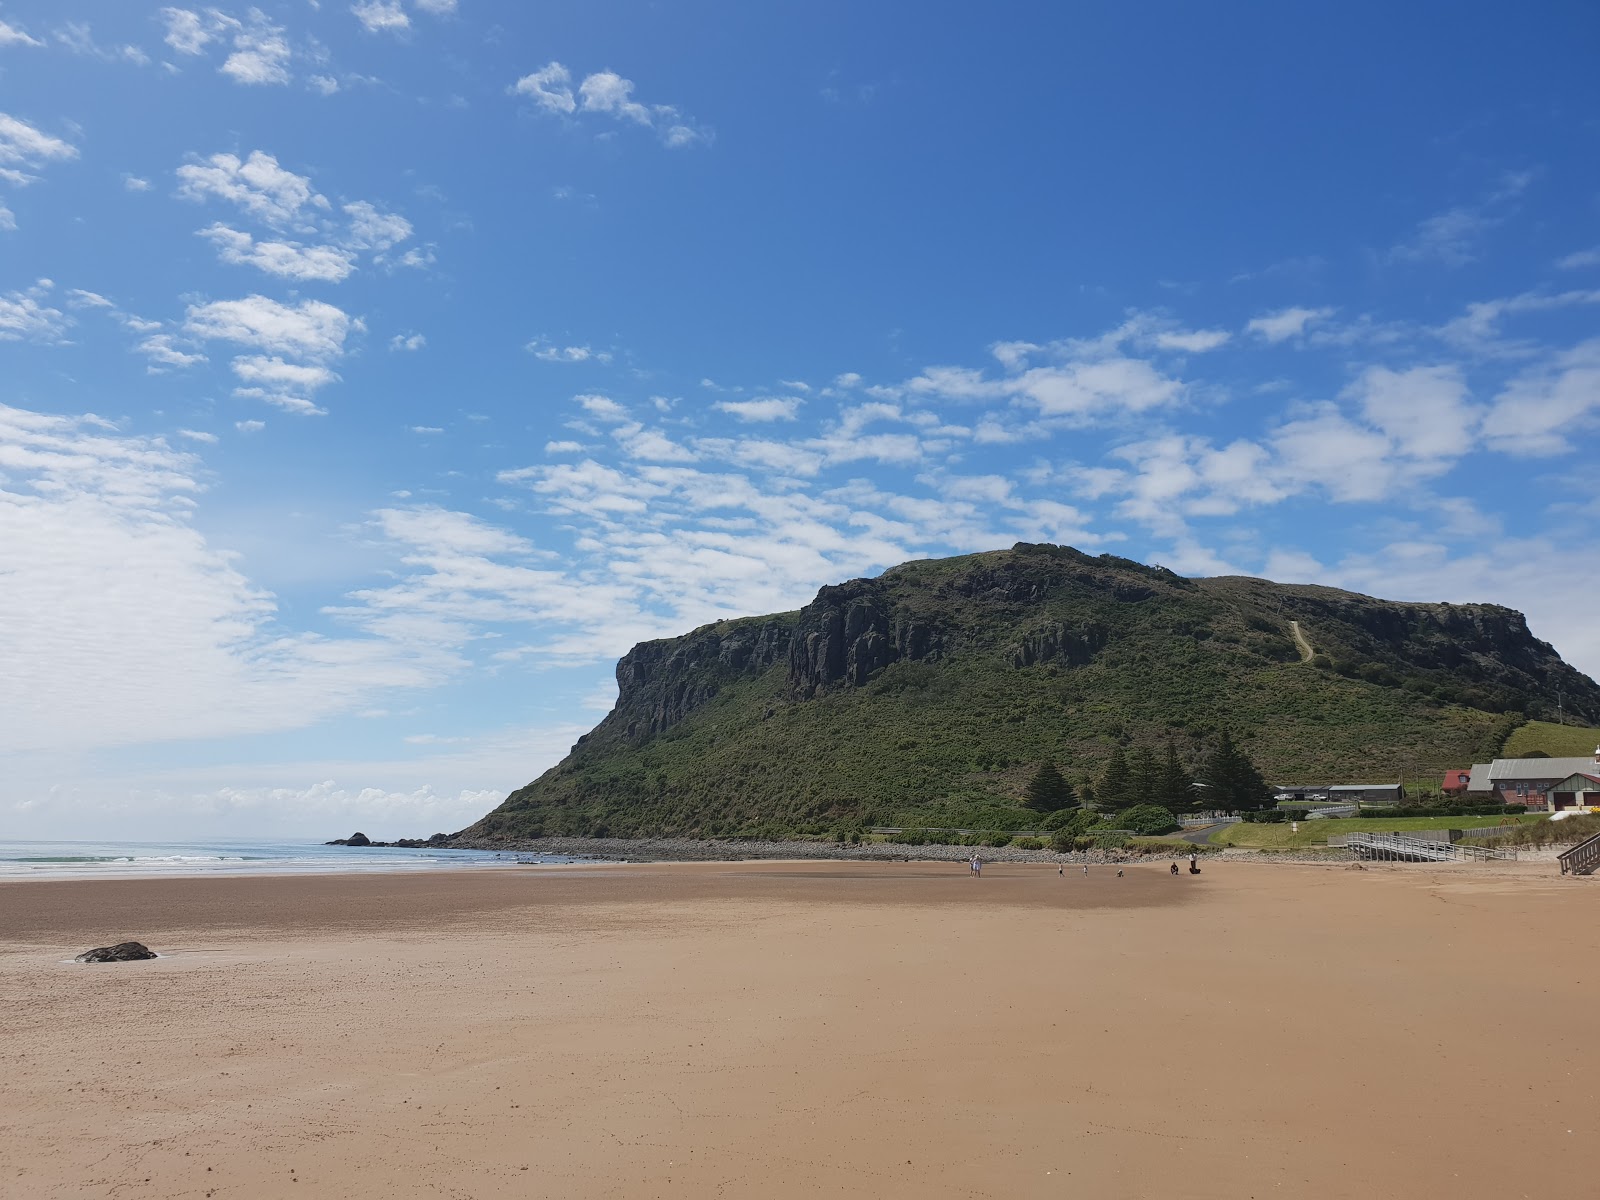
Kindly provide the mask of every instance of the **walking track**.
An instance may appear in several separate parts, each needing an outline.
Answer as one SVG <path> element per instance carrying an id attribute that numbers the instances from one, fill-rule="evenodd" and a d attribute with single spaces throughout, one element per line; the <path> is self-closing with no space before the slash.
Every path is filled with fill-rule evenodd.
<path id="1" fill-rule="evenodd" d="M 1314 655 L 1314 648 L 1301 631 L 1298 620 L 1291 620 L 1289 624 L 1293 639 L 1299 651 L 1302 662 L 1310 662 Z"/>

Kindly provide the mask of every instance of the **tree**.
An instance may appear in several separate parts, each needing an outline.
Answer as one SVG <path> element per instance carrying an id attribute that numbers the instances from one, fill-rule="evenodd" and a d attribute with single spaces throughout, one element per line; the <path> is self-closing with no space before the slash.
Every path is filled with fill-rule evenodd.
<path id="1" fill-rule="evenodd" d="M 1052 761 L 1044 760 L 1028 785 L 1026 793 L 1026 805 L 1036 811 L 1049 813 L 1074 806 L 1076 802 L 1076 795 L 1070 783 L 1065 779 Z"/>
<path id="2" fill-rule="evenodd" d="M 1193 781 L 1180 760 L 1174 745 L 1169 741 L 1166 746 L 1164 760 L 1158 771 L 1152 802 L 1175 812 L 1184 812 L 1194 806 Z"/>
<path id="3" fill-rule="evenodd" d="M 1271 794 L 1270 789 L 1249 757 L 1237 747 L 1228 731 L 1224 728 L 1215 748 L 1208 757 L 1201 772 L 1202 794 L 1208 806 L 1230 812 L 1254 810 L 1264 807 Z"/>
<path id="4" fill-rule="evenodd" d="M 1129 790 L 1127 798 L 1128 803 L 1135 805 L 1155 803 L 1155 793 L 1158 777 L 1158 768 L 1153 754 L 1149 747 L 1141 745 L 1135 749 L 1129 760 Z"/>
<path id="5" fill-rule="evenodd" d="M 1094 789 L 1095 807 L 1102 812 L 1111 812 L 1129 806 L 1130 802 L 1130 772 L 1124 752 L 1120 746 L 1114 744 L 1098 784 Z"/>

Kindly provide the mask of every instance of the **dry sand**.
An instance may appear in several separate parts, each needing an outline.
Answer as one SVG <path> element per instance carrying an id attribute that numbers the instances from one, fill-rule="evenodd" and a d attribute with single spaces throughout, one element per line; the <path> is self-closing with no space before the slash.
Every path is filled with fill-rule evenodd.
<path id="1" fill-rule="evenodd" d="M 0 883 L 0 1195 L 7 1197 L 811 1197 L 1539 1197 L 1596 1194 L 1592 1149 L 1600 1076 L 1588 1054 L 1600 999 L 1599 888 L 1540 867 L 1342 868 L 1209 864 L 1201 878 L 1171 878 L 1163 865 L 1057 873 L 1052 866 L 989 866 L 981 881 L 950 865 L 809 863 L 513 869 L 425 875 Z M 170 955 L 151 962 L 81 967 L 60 961 L 85 948 L 133 936 Z"/>

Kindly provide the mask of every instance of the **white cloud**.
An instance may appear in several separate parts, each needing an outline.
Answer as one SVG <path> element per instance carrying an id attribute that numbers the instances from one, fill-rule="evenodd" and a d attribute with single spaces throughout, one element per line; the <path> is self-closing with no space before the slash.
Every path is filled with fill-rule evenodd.
<path id="1" fill-rule="evenodd" d="M 1302 335 L 1309 325 L 1326 319 L 1334 313 L 1332 308 L 1317 308 L 1292 307 L 1251 319 L 1245 330 L 1260 337 L 1269 343 L 1276 344 Z"/>
<path id="2" fill-rule="evenodd" d="M 181 198 L 198 201 L 211 197 L 227 200 L 255 218 L 275 227 L 289 226 L 299 221 L 311 210 L 328 210 L 329 202 L 311 188 L 309 179 L 282 168 L 275 157 L 256 150 L 243 160 L 232 154 L 217 154 L 202 162 L 186 164 L 176 170 L 181 185 L 177 193 Z"/>
<path id="3" fill-rule="evenodd" d="M 1396 371 L 1382 367 L 1368 368 L 1346 394 L 1359 401 L 1365 419 L 1392 439 L 1399 453 L 1408 457 L 1425 460 L 1457 458 L 1474 448 L 1476 427 L 1483 410 L 1469 402 L 1466 384 L 1458 367 L 1444 365 Z"/>
<path id="4" fill-rule="evenodd" d="M 17 227 L 14 212 L 4 204 L 0 202 L 0 231 L 15 231 Z"/>
<path id="5" fill-rule="evenodd" d="M 8 686 L 0 691 L 0 751 L 42 749 L 67 752 L 161 740 L 217 737 L 303 727 L 333 713 L 353 711 L 392 689 L 426 685 L 460 668 L 452 648 L 422 639 L 401 641 L 374 634 L 336 639 L 279 628 L 273 599 L 240 575 L 232 557 L 208 543 L 189 521 L 200 488 L 193 459 L 156 439 L 121 434 L 94 417 L 63 417 L 0 406 L 0 543 L 6 546 L 7 585 L 0 589 L 0 661 L 5 661 Z"/>
<path id="6" fill-rule="evenodd" d="M 417 9 L 435 16 L 444 16 L 453 15 L 457 10 L 457 0 L 413 0 Z"/>
<path id="7" fill-rule="evenodd" d="M 1219 348 L 1230 340 L 1231 336 L 1226 330 L 1202 330 L 1198 331 L 1163 331 L 1154 335 L 1154 342 L 1158 349 L 1179 351 L 1190 353 L 1203 353 Z"/>
<path id="8" fill-rule="evenodd" d="M 527 344 L 525 348 L 541 361 L 572 364 L 593 361 L 608 364 L 612 359 L 612 353 L 605 351 L 595 351 L 588 345 L 557 346 L 545 343 L 542 339 L 536 339 Z"/>
<path id="9" fill-rule="evenodd" d="M 609 70 L 587 75 L 578 88 L 579 107 L 585 111 L 605 113 L 647 126 L 652 123 L 651 110 L 631 99 L 634 84 Z"/>
<path id="10" fill-rule="evenodd" d="M 1600 245 L 1568 254 L 1557 261 L 1556 266 L 1561 269 L 1570 270 L 1600 267 Z"/>
<path id="11" fill-rule="evenodd" d="M 187 351 L 178 347 L 173 336 L 169 334 L 153 334 L 138 343 L 135 350 L 146 355 L 150 361 L 148 369 L 151 373 L 161 373 L 162 368 L 169 367 L 184 368 L 207 360 L 205 355 L 195 351 Z"/>
<path id="12" fill-rule="evenodd" d="M 65 331 L 73 321 L 59 310 L 43 302 L 52 289 L 49 281 L 41 280 L 31 289 L 0 294 L 0 341 L 31 341 L 48 344 L 64 341 Z"/>
<path id="13" fill-rule="evenodd" d="M 272 352 L 316 360 L 342 355 L 345 341 L 350 332 L 364 329 L 364 325 L 333 305 L 311 299 L 290 306 L 257 294 L 241 299 L 189 305 L 184 330 L 197 338 L 226 340 Z"/>
<path id="14" fill-rule="evenodd" d="M 325 410 L 319 407 L 312 398 L 317 391 L 338 380 L 340 376 L 322 365 L 293 363 L 274 356 L 239 356 L 232 361 L 232 370 L 245 386 L 234 389 L 234 395 L 241 398 L 256 399 L 301 415 L 325 415 Z"/>
<path id="15" fill-rule="evenodd" d="M 331 96 L 341 91 L 341 85 L 336 78 L 326 75 L 311 75 L 306 80 L 308 87 L 324 96 Z"/>
<path id="16" fill-rule="evenodd" d="M 365 0 L 352 6 L 351 11 L 368 32 L 400 32 L 409 30 L 411 23 L 408 15 L 403 11 L 398 0 Z"/>
<path id="17" fill-rule="evenodd" d="M 180 428 L 177 432 L 180 437 L 207 444 L 216 444 L 220 439 L 213 433 L 184 428 Z"/>
<path id="18" fill-rule="evenodd" d="M 513 94 L 527 97 L 545 111 L 558 114 L 572 114 L 576 108 L 576 101 L 570 86 L 571 74 L 565 66 L 558 62 L 552 61 L 539 70 L 522 77 L 509 89 Z"/>
<path id="19" fill-rule="evenodd" d="M 670 105 L 642 103 L 634 98 L 635 83 L 608 69 L 586 75 L 574 91 L 571 72 L 561 63 L 552 61 L 541 68 L 518 79 L 508 90 L 512 94 L 531 99 L 540 111 L 561 116 L 595 114 L 653 129 L 662 143 L 669 148 L 682 148 L 712 141 L 712 134 Z"/>
<path id="20" fill-rule="evenodd" d="M 410 432 L 421 435 L 438 435 L 444 433 L 443 427 L 414 425 L 408 427 Z"/>
<path id="21" fill-rule="evenodd" d="M 409 335 L 395 335 L 390 339 L 389 347 L 391 351 L 402 351 L 413 352 L 421 349 L 427 343 L 424 335 L 420 333 L 414 333 Z"/>
<path id="22" fill-rule="evenodd" d="M 150 190 L 152 185 L 148 179 L 128 174 L 124 174 L 123 179 L 124 189 L 131 192 L 144 192 Z"/>
<path id="23" fill-rule="evenodd" d="M 161 9 L 161 15 L 168 29 L 163 40 L 181 55 L 200 55 L 205 47 L 231 26 L 236 27 L 238 23 L 223 16 L 214 9 L 203 15 L 199 12 L 171 7 Z"/>
<path id="24" fill-rule="evenodd" d="M 76 159 L 80 153 L 76 147 L 61 139 L 45 133 L 27 122 L 0 111 L 0 177 L 16 186 L 24 186 L 38 178 L 30 173 L 50 163 Z"/>
<path id="25" fill-rule="evenodd" d="M 342 209 L 350 219 L 348 243 L 356 248 L 382 252 L 411 237 L 414 229 L 408 220 L 396 214 L 382 212 L 369 202 L 360 201 L 345 204 Z"/>
<path id="26" fill-rule="evenodd" d="M 238 28 L 233 37 L 234 50 L 218 70 L 242 85 L 258 86 L 287 84 L 291 78 L 288 67 L 292 52 L 282 27 L 273 25 L 259 10 L 251 9 L 248 23 Z"/>
<path id="27" fill-rule="evenodd" d="M 349 251 L 329 246 L 309 246 L 296 242 L 274 241 L 255 241 L 250 234 L 216 223 L 198 232 L 216 246 L 220 261 L 231 264 L 252 266 L 278 277 L 303 281 L 341 282 L 354 270 L 354 255 Z"/>
<path id="28" fill-rule="evenodd" d="M 117 61 L 130 62 L 141 66 L 150 64 L 149 56 L 140 48 L 134 45 L 109 46 L 101 45 L 94 39 L 91 27 L 86 21 L 68 21 L 53 31 L 55 40 L 72 53 L 92 57 L 109 62 Z"/>
<path id="29" fill-rule="evenodd" d="M 30 36 L 23 30 L 0 19 L 0 48 L 11 46 L 19 46 L 42 47 L 45 43 Z"/>
<path id="30" fill-rule="evenodd" d="M 793 421 L 803 403 L 798 397 L 765 397 L 746 401 L 720 401 L 712 406 L 745 422 Z"/>
<path id="31" fill-rule="evenodd" d="M 249 419 L 235 422 L 235 428 L 240 432 L 248 435 L 258 432 L 265 428 L 265 422 L 255 419 Z"/>
<path id="32" fill-rule="evenodd" d="M 1572 451 L 1575 440 L 1600 426 L 1600 338 L 1587 340 L 1512 378 L 1494 399 L 1481 427 L 1486 447 L 1522 457 L 1548 456 Z"/>

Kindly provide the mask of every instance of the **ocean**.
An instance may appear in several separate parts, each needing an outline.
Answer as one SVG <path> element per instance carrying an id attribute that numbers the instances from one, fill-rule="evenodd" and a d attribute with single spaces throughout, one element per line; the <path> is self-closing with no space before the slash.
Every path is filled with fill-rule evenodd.
<path id="1" fill-rule="evenodd" d="M 239 840 L 219 841 L 129 842 L 64 841 L 0 841 L 0 879 L 45 878 L 135 877 L 189 875 L 310 873 L 412 870 L 488 869 L 526 863 L 556 863 L 580 861 L 566 856 L 460 850 L 327 846 L 312 840 Z"/>

